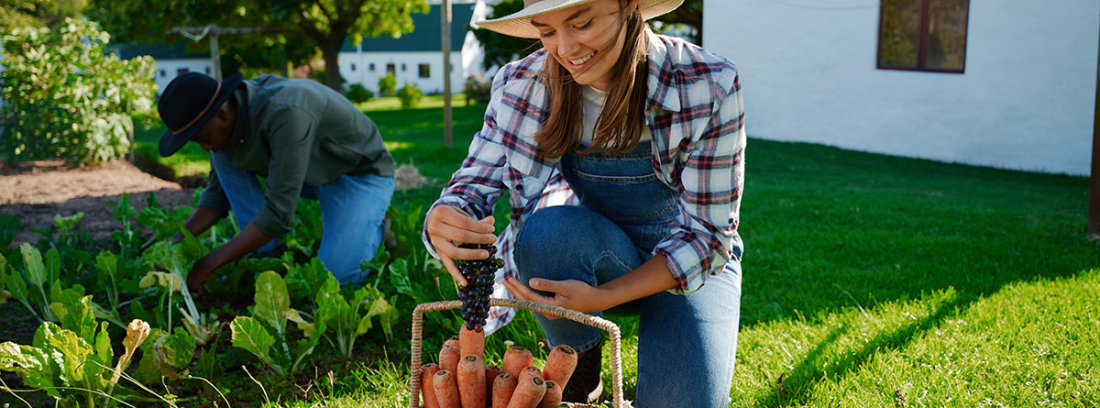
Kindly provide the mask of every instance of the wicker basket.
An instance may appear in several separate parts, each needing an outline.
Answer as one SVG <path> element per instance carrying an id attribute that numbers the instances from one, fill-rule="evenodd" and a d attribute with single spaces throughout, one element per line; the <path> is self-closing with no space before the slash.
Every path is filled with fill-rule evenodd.
<path id="1" fill-rule="evenodd" d="M 630 406 L 624 402 L 622 388 L 622 376 L 620 346 L 621 342 L 619 327 L 613 323 L 598 317 L 559 307 L 522 300 L 492 298 L 489 306 L 501 306 L 527 310 L 537 313 L 564 318 L 601 329 L 608 332 L 610 336 L 610 346 L 612 378 L 612 403 L 614 408 L 624 408 Z M 461 301 L 456 300 L 421 304 L 416 307 L 413 314 L 411 350 L 412 358 L 410 370 L 410 408 L 420 408 L 420 378 L 423 325 L 423 316 L 425 312 L 456 309 L 461 307 Z M 579 408 L 598 407 L 595 405 L 572 403 L 566 403 L 568 407 Z"/>

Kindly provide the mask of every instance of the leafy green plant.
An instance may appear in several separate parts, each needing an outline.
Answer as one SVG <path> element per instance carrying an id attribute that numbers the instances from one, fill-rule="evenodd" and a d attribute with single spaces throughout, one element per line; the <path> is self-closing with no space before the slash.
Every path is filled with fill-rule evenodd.
<path id="1" fill-rule="evenodd" d="M 152 329 L 148 340 L 141 348 L 143 352 L 142 357 L 134 374 L 135 378 L 142 382 L 157 383 L 166 378 L 173 380 L 179 380 L 188 376 L 188 370 L 197 346 L 196 339 L 180 327 L 176 327 L 174 333 L 170 334 L 159 329 Z"/>
<path id="2" fill-rule="evenodd" d="M 184 238 L 182 243 L 167 241 L 157 242 L 145 251 L 143 258 L 147 266 L 163 268 L 166 272 L 148 272 L 140 284 L 141 288 L 159 287 L 161 292 L 157 311 L 166 331 L 170 331 L 173 323 L 172 315 L 177 296 L 181 299 L 184 307 L 179 307 L 184 328 L 193 336 L 199 345 L 209 344 L 218 334 L 221 324 L 214 315 L 200 314 L 185 283 L 185 273 L 189 271 L 195 260 L 205 257 L 205 250 L 195 237 L 183 230 Z"/>
<path id="3" fill-rule="evenodd" d="M 293 373 L 298 371 L 306 360 L 314 351 L 326 329 L 325 320 L 319 320 L 315 323 L 307 322 L 298 311 L 290 308 L 290 299 L 285 281 L 278 273 L 269 271 L 261 274 L 256 283 L 255 304 L 251 309 L 252 316 L 237 316 L 231 323 L 233 346 L 249 351 L 268 367 L 279 374 Z M 305 335 L 292 345 L 287 330 L 288 321 L 294 321 Z"/>
<path id="4" fill-rule="evenodd" d="M 373 93 L 365 88 L 362 84 L 358 83 L 354 83 L 349 85 L 348 89 L 345 95 L 349 100 L 355 103 L 362 103 L 368 101 L 373 97 Z"/>
<path id="5" fill-rule="evenodd" d="M 8 128 L 0 142 L 0 150 L 8 159 L 27 160 L 62 157 L 71 165 L 94 164 L 121 156 L 130 151 L 130 136 L 134 126 L 130 114 L 151 114 L 156 87 L 153 75 L 153 60 L 149 56 L 120 61 L 117 55 L 105 51 L 110 37 L 93 22 L 67 18 L 58 30 L 24 27 L 0 33 L 0 43 L 3 47 L 5 69 L 0 74 L 0 98 L 8 102 L 0 110 L 0 125 Z"/>
<path id="6" fill-rule="evenodd" d="M 0 255 L 6 256 L 10 253 L 9 248 L 14 239 L 21 227 L 21 224 L 18 218 L 10 214 L 0 214 Z"/>
<path id="7" fill-rule="evenodd" d="M 96 331 L 96 324 L 94 319 L 80 330 L 95 333 L 94 340 L 89 341 L 75 332 L 60 327 L 50 322 L 44 322 L 35 333 L 32 345 L 28 346 L 7 342 L 0 344 L 0 370 L 18 373 L 25 385 L 43 390 L 46 394 L 55 399 L 58 407 L 108 407 L 137 394 L 123 387 L 116 389 L 123 372 L 129 365 L 134 352 L 145 339 L 149 332 L 149 325 L 139 320 L 132 321 L 127 327 L 127 334 L 123 342 L 125 351 L 113 366 L 114 354 L 106 323 L 101 324 Z"/>
<path id="8" fill-rule="evenodd" d="M 26 277 L 14 269 L 7 272 L 0 270 L 5 286 L 13 298 L 21 302 L 27 309 L 33 315 L 41 321 L 54 321 L 54 316 L 49 307 L 51 303 L 48 293 L 47 285 L 57 283 L 60 269 L 60 256 L 56 249 L 49 250 L 46 254 L 45 263 L 40 251 L 28 243 L 24 243 L 20 248 L 26 273 Z M 0 264 L 6 264 L 8 260 L 4 259 Z"/>
<path id="9" fill-rule="evenodd" d="M 111 207 L 113 211 L 113 219 L 117 220 L 122 224 L 122 228 L 111 233 L 112 242 L 119 248 L 119 254 L 125 259 L 135 258 L 140 252 L 142 244 L 139 232 L 134 225 L 134 219 L 139 212 L 130 204 L 130 195 L 124 192 L 118 203 Z"/>
<path id="10" fill-rule="evenodd" d="M 479 74 L 474 74 L 467 77 L 464 86 L 464 94 L 468 100 L 473 100 L 479 103 L 486 103 L 490 100 L 491 92 L 491 82 Z"/>
<path id="11" fill-rule="evenodd" d="M 408 83 L 397 91 L 397 95 L 401 102 L 402 108 L 413 108 L 419 105 L 420 102 L 423 98 L 423 94 L 417 86 L 411 83 Z"/>
<path id="12" fill-rule="evenodd" d="M 396 93 L 396 89 L 397 81 L 395 76 L 393 72 L 388 72 L 385 76 L 380 77 L 378 83 L 379 91 L 382 96 L 394 96 Z"/>
<path id="13" fill-rule="evenodd" d="M 155 193 L 149 193 L 146 199 L 147 205 L 140 213 L 137 218 L 138 222 L 142 225 L 154 231 L 154 235 L 146 241 L 143 248 L 155 242 L 170 239 L 185 228 L 186 221 L 192 210 L 189 206 L 180 206 L 172 210 L 170 210 L 160 207 L 157 199 Z"/>
<path id="14" fill-rule="evenodd" d="M 392 327 L 397 315 L 397 311 L 386 298 L 383 293 L 373 286 L 366 285 L 356 290 L 350 300 L 346 299 L 341 293 L 339 282 L 331 275 L 317 293 L 316 300 L 318 308 L 316 314 L 316 322 L 322 322 L 331 329 L 336 340 L 335 345 L 339 352 L 346 358 L 350 358 L 353 350 L 356 338 L 372 328 L 372 318 L 377 317 L 387 338 L 392 337 Z"/>
<path id="15" fill-rule="evenodd" d="M 77 227 L 83 219 L 85 213 L 77 213 L 67 217 L 56 214 L 54 218 L 54 222 L 50 227 L 43 229 L 36 229 L 32 231 L 42 236 L 37 243 L 37 247 L 57 251 L 61 269 L 67 272 L 65 277 L 69 280 L 84 278 L 84 270 L 92 265 L 93 261 L 90 253 L 83 249 L 94 245 L 89 233 L 85 231 L 78 231 Z"/>

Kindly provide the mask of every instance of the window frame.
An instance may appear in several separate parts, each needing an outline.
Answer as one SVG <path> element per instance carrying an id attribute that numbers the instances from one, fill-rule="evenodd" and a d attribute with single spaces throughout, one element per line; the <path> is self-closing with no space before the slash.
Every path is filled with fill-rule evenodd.
<path id="1" fill-rule="evenodd" d="M 882 70 L 943 73 L 965 74 L 970 27 L 969 20 L 970 0 L 967 0 L 966 12 L 964 18 L 966 22 L 965 42 L 962 48 L 962 67 L 958 69 L 932 68 L 926 67 L 926 49 L 925 44 L 928 39 L 928 29 L 930 18 L 931 0 L 921 0 L 919 39 L 917 46 L 917 63 L 915 67 L 898 67 L 882 65 L 882 58 L 885 17 L 885 0 L 880 0 L 880 7 L 878 31 L 878 40 L 876 48 L 876 68 Z"/>
<path id="2" fill-rule="evenodd" d="M 419 63 L 417 69 L 418 67 L 418 78 L 425 79 L 431 79 L 431 64 L 427 63 Z M 427 75 L 424 75 L 426 70 Z"/>

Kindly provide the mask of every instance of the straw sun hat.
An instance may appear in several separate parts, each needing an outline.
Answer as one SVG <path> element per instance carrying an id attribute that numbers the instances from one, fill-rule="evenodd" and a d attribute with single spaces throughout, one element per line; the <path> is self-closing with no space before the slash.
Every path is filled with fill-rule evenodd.
<path id="1" fill-rule="evenodd" d="M 528 38 L 539 38 L 539 31 L 531 24 L 530 19 L 534 16 L 592 2 L 593 0 L 524 0 L 524 8 L 516 13 L 496 19 L 477 21 L 473 25 L 503 34 L 515 37 Z M 667 13 L 675 9 L 682 4 L 683 0 L 638 0 L 638 8 L 643 20 L 647 20 Z"/>

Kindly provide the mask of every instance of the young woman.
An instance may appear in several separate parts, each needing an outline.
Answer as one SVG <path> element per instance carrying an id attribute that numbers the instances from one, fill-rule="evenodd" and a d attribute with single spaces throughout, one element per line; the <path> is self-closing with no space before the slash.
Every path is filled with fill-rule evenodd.
<path id="1" fill-rule="evenodd" d="M 489 255 L 483 250 L 458 248 L 459 243 L 496 244 L 506 264 L 495 296 L 511 296 L 598 315 L 602 312 L 637 314 L 640 318 L 636 407 L 726 407 L 729 403 L 739 318 L 742 243 L 737 232 L 743 178 L 745 137 L 741 95 L 735 66 L 729 61 L 680 40 L 653 34 L 644 21 L 677 8 L 682 0 L 525 0 L 525 9 L 504 18 L 479 22 L 480 27 L 518 37 L 539 38 L 543 48 L 501 69 L 495 77 L 483 128 L 474 138 L 467 157 L 426 217 L 424 240 L 460 284 L 467 283 L 454 266 L 454 259 L 482 259 Z M 602 331 L 573 322 L 535 315 L 552 345 L 566 344 L 581 352 L 580 367 L 566 388 L 567 400 L 582 401 L 598 396 Z M 493 206 L 505 190 L 510 193 L 511 213 L 509 227 L 497 238 L 493 233 Z M 494 311 L 489 329 L 508 319 L 510 311 Z"/>

